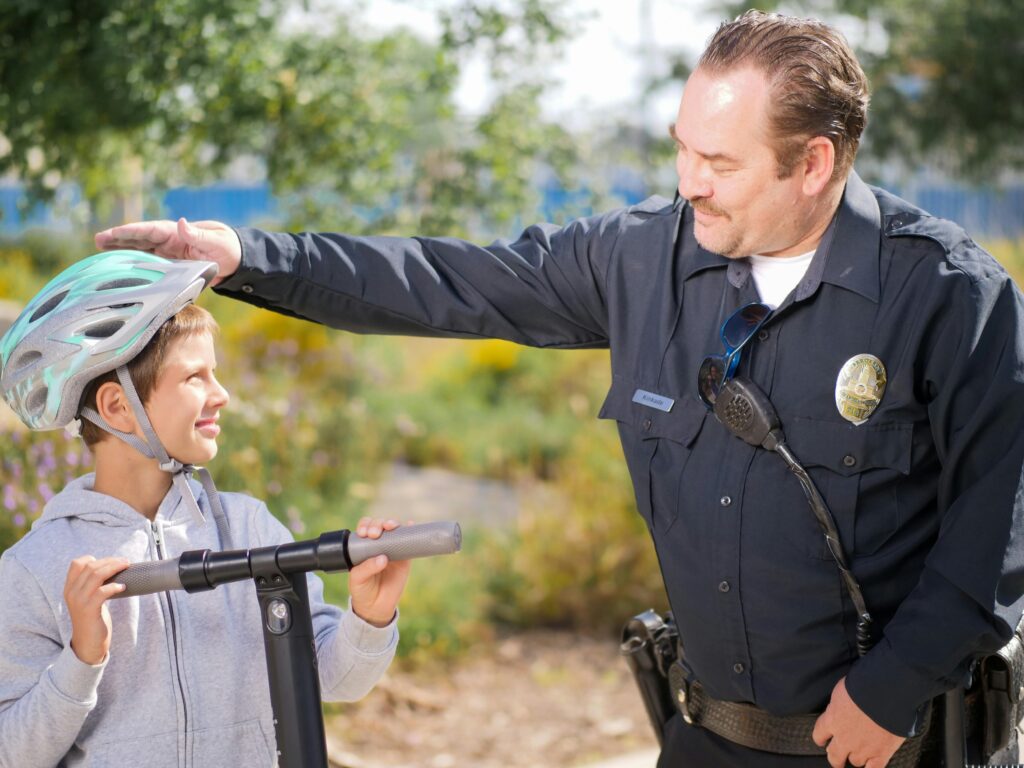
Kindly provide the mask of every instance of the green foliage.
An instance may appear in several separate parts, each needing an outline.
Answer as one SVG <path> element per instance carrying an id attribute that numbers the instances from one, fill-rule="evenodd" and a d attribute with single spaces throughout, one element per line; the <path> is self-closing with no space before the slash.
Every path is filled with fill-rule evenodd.
<path id="1" fill-rule="evenodd" d="M 579 426 L 553 471 L 553 480 L 546 492 L 536 496 L 523 511 L 511 536 L 490 541 L 490 569 L 491 615 L 499 621 L 520 626 L 550 626 L 608 633 L 618 631 L 626 618 L 649 606 L 664 610 L 667 604 L 654 551 L 641 517 L 636 512 L 626 465 L 612 424 L 589 421 Z"/>
<path id="2" fill-rule="evenodd" d="M 284 223 L 311 229 L 323 227 L 358 233 L 413 230 L 425 234 L 467 234 L 473 224 L 506 232 L 514 218 L 537 208 L 532 184 L 540 162 L 563 172 L 573 151 L 566 133 L 542 120 L 538 104 L 545 74 L 540 62 L 549 61 L 564 35 L 564 20 L 550 0 L 521 0 L 515 3 L 466 2 L 443 13 L 444 36 L 436 45 L 404 31 L 381 33 L 360 27 L 355 10 L 319 11 L 315 21 L 284 27 L 273 20 L 296 4 L 285 0 L 229 0 L 214 7 L 200 0 L 114 0 L 85 7 L 69 0 L 45 2 L 25 0 L 0 14 L 0 174 L 14 170 L 28 185 L 33 198 L 49 198 L 66 178 L 81 184 L 89 212 L 100 221 L 140 215 L 144 188 L 154 199 L 163 187 L 212 179 L 234 159 L 245 156 L 260 162 L 275 193 L 282 197 Z M 487 50 L 498 95 L 485 114 L 472 124 L 458 118 L 451 100 L 461 58 L 477 48 Z"/>
<path id="3" fill-rule="evenodd" d="M 1019 287 L 1024 286 L 1024 239 L 1016 240 L 1000 240 L 981 243 L 985 248 L 1005 267 Z"/>
<path id="4" fill-rule="evenodd" d="M 0 261 L 0 273 L 10 273 L 19 286 L 8 289 L 0 285 L 0 297 L 28 300 L 46 282 L 67 266 L 91 253 L 95 250 L 91 241 L 78 234 L 63 234 L 40 229 L 26 231 L 16 237 L 0 238 L 0 255 L 5 255 Z"/>
<path id="5" fill-rule="evenodd" d="M 521 347 L 502 340 L 434 344 L 435 356 L 413 364 L 415 387 L 402 386 L 397 380 L 367 394 L 372 411 L 396 414 L 393 426 L 399 454 L 407 463 L 418 465 L 443 465 L 473 474 L 508 480 L 524 476 L 550 479 L 554 462 L 564 455 L 582 419 L 594 414 L 608 385 L 609 367 L 606 352 L 574 352 L 563 354 Z"/>
<path id="6" fill-rule="evenodd" d="M 14 169 L 36 195 L 48 196 L 64 178 L 77 178 L 88 200 L 109 204 L 111 196 L 135 185 L 139 158 L 165 175 L 178 163 L 217 170 L 225 156 L 226 134 L 196 134 L 196 127 L 226 123 L 218 120 L 242 72 L 256 61 L 283 3 L 274 0 L 227 0 L 213 4 L 192 0 L 121 0 L 99 3 L 81 3 L 70 0 L 23 0 L 5 3 L 0 18 L 0 131 L 9 145 L 0 155 L 0 174 Z M 214 155 L 198 160 L 202 141 L 212 139 Z"/>

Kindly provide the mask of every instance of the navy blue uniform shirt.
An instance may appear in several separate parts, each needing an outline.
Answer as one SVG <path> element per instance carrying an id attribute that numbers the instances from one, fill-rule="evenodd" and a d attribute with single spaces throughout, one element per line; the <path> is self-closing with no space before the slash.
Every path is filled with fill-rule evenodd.
<path id="1" fill-rule="evenodd" d="M 599 415 L 617 422 L 640 513 L 649 525 L 691 672 L 717 698 L 753 703 L 776 714 L 820 712 L 842 675 L 855 702 L 874 720 L 894 733 L 907 734 L 924 702 L 960 681 L 971 658 L 1002 646 L 1020 617 L 1024 566 L 1022 464 L 1024 457 L 1024 317 L 1021 295 L 1004 270 L 958 228 L 864 183 L 854 174 L 848 180 L 842 203 L 804 278 L 744 351 L 740 369 L 771 396 L 789 443 L 828 502 L 881 637 L 867 656 L 856 658 L 854 611 L 801 488 L 778 456 L 733 438 L 696 397 L 696 373 L 704 355 L 721 352 L 720 325 L 735 309 L 759 298 L 747 263 L 706 252 L 694 240 L 691 208 L 659 199 L 559 227 L 531 226 L 516 240 L 482 247 L 450 238 L 355 238 L 337 234 L 273 234 L 242 228 L 243 265 L 217 289 L 260 306 L 356 332 L 502 338 L 542 348 L 610 347 L 613 383 Z M 878 409 L 860 426 L 843 419 L 835 405 L 836 380 L 847 360 L 867 353 L 883 363 L 888 382 Z M 638 389 L 672 402 L 668 411 L 633 401 Z"/>

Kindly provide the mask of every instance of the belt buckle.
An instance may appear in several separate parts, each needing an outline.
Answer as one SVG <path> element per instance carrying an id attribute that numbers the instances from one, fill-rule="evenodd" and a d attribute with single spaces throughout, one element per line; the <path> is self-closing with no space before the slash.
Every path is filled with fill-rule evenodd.
<path id="1" fill-rule="evenodd" d="M 682 718 L 687 725 L 693 725 L 693 719 L 690 710 L 690 683 L 687 679 L 683 678 L 680 685 L 677 695 L 677 699 Z"/>

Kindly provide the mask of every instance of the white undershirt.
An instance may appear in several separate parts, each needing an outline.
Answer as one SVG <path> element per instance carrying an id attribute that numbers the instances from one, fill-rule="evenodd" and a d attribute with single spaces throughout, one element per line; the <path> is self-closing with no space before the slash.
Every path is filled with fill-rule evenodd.
<path id="1" fill-rule="evenodd" d="M 756 287 L 763 302 L 776 309 L 803 278 L 816 252 L 813 250 L 804 254 L 790 257 L 781 257 L 754 255 L 748 257 Z"/>

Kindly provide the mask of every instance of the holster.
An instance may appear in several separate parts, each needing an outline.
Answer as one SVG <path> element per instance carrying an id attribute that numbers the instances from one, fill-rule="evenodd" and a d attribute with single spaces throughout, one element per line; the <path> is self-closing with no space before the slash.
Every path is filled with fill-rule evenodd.
<path id="1" fill-rule="evenodd" d="M 1024 696 L 1024 619 L 1022 619 L 1009 643 L 998 651 L 981 658 L 977 670 L 982 703 L 981 712 L 981 727 L 982 747 L 985 755 L 990 756 L 1007 746 L 1014 731 L 1024 714 L 1021 700 Z"/>
<path id="2" fill-rule="evenodd" d="M 620 650 L 634 677 L 646 711 L 659 743 L 663 744 L 665 725 L 676 712 L 668 680 L 668 671 L 677 657 L 678 633 L 670 612 L 663 617 L 653 610 L 648 610 L 632 618 L 623 629 Z"/>

